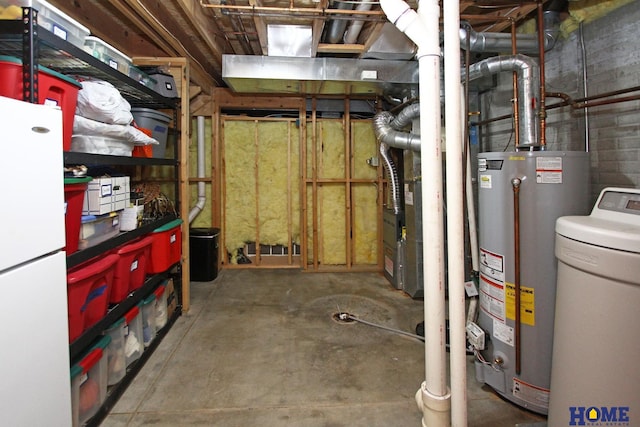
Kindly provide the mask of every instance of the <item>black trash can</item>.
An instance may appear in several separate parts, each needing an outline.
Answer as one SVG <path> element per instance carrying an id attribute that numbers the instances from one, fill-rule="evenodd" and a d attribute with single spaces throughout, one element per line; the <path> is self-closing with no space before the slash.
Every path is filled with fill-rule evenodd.
<path id="1" fill-rule="evenodd" d="M 190 281 L 209 281 L 213 280 L 217 277 L 218 269 L 218 246 L 220 229 L 216 228 L 190 228 L 190 240 L 189 244 L 190 256 Z"/>

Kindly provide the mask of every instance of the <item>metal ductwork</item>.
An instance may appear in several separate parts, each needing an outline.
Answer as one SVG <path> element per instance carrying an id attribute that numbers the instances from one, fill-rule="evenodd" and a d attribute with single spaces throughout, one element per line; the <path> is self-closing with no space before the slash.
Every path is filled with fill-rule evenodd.
<path id="1" fill-rule="evenodd" d="M 520 138 L 517 149 L 533 148 L 538 146 L 539 121 L 538 110 L 540 89 L 539 76 L 539 69 L 535 59 L 519 54 L 517 55 L 492 57 L 470 66 L 468 80 L 472 81 L 479 78 L 493 75 L 505 71 L 515 71 L 517 75 L 518 87 L 518 126 Z"/>
<path id="2" fill-rule="evenodd" d="M 356 43 L 359 35 L 361 31 L 364 24 L 364 20 L 353 20 L 344 35 L 343 40 L 345 44 L 351 44 Z M 370 10 L 372 6 L 372 2 L 365 0 L 360 2 L 356 8 L 357 11 L 366 11 Z"/>
<path id="3" fill-rule="evenodd" d="M 325 41 L 328 43 L 335 44 L 340 42 L 344 36 L 348 21 L 343 19 L 335 19 L 328 22 L 327 29 L 325 37 Z M 353 10 L 353 2 L 350 1 L 348 2 L 337 1 L 336 9 L 347 10 Z"/>
<path id="4" fill-rule="evenodd" d="M 389 147 L 385 142 L 380 142 L 380 146 L 379 150 L 385 167 L 388 173 L 391 183 L 390 188 L 394 214 L 398 215 L 402 211 L 400 194 L 401 188 L 397 168 L 390 157 L 388 151 Z"/>
<path id="5" fill-rule="evenodd" d="M 397 127 L 398 124 L 397 119 L 393 114 L 387 111 L 383 111 L 374 117 L 374 130 L 378 141 L 392 147 L 410 150 L 416 152 L 420 152 L 420 136 L 416 134 L 393 129 L 392 123 Z"/>
<path id="6" fill-rule="evenodd" d="M 264 56 L 223 55 L 223 79 L 235 92 L 252 93 L 308 94 L 339 95 L 389 95 L 403 98 L 411 95 L 418 86 L 418 64 L 414 61 L 403 61 L 339 58 L 270 57 Z"/>
<path id="7" fill-rule="evenodd" d="M 516 149 L 526 149 L 538 146 L 539 121 L 538 112 L 538 99 L 540 91 L 538 66 L 535 59 L 522 55 L 492 57 L 472 65 L 469 69 L 469 82 L 505 71 L 515 71 L 518 79 L 519 100 L 518 105 L 518 122 L 520 139 Z M 415 134 L 402 131 L 411 121 L 420 116 L 419 103 L 411 105 L 404 109 L 396 116 L 387 111 L 379 113 L 374 117 L 374 130 L 378 141 L 383 142 L 392 147 L 411 150 L 416 152 L 420 152 L 420 136 Z M 464 70 L 462 78 L 464 81 Z"/>
<path id="8" fill-rule="evenodd" d="M 475 31 L 468 25 L 459 30 L 460 36 L 460 47 L 475 52 L 488 52 L 493 53 L 508 52 L 512 52 L 512 38 L 510 33 L 493 33 L 483 32 L 479 33 Z M 544 51 L 550 50 L 555 44 L 559 34 L 560 22 L 560 14 L 556 11 L 548 10 L 544 12 Z M 534 54 L 539 54 L 538 41 L 538 36 L 535 34 L 516 34 L 516 48 L 519 53 Z"/>

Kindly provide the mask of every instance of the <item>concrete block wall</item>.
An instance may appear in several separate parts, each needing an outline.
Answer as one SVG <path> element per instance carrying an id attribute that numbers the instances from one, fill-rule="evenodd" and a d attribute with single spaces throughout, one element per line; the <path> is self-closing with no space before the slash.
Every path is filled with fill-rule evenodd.
<path id="1" fill-rule="evenodd" d="M 640 2 L 631 2 L 590 23 L 583 25 L 582 30 L 587 69 L 587 92 L 589 96 L 640 86 Z M 591 191 L 594 202 L 601 189 L 607 186 L 640 187 L 640 100 L 588 108 L 588 136 L 591 166 Z M 553 49 L 547 53 L 545 58 L 546 92 L 561 92 L 575 99 L 584 97 L 583 84 L 583 58 L 580 31 L 575 31 L 558 41 Z M 585 150 L 587 137 L 585 131 L 585 110 L 567 107 L 553 108 L 561 99 L 547 96 L 547 126 L 546 137 L 548 150 Z M 512 85 L 511 73 L 503 73 L 498 76 L 498 87 L 479 95 L 480 111 L 483 119 L 511 113 Z M 511 120 L 506 119 L 481 127 L 481 147 L 483 151 L 514 151 L 514 146 Z"/>

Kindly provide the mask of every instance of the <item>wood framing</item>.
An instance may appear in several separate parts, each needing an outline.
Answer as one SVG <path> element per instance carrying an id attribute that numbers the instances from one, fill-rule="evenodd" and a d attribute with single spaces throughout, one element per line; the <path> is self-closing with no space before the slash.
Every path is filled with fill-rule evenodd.
<path id="1" fill-rule="evenodd" d="M 152 65 L 168 67 L 176 82 L 180 97 L 180 104 L 178 112 L 178 123 L 173 124 L 180 130 L 179 145 L 178 169 L 179 181 L 179 196 L 180 204 L 178 208 L 180 217 L 185 221 L 182 228 L 182 302 L 182 312 L 188 312 L 190 308 L 190 276 L 189 253 L 189 229 L 188 224 L 189 210 L 189 153 L 190 131 L 189 98 L 189 61 L 185 58 L 173 57 L 169 58 L 147 57 L 137 57 L 132 59 L 136 65 Z"/>

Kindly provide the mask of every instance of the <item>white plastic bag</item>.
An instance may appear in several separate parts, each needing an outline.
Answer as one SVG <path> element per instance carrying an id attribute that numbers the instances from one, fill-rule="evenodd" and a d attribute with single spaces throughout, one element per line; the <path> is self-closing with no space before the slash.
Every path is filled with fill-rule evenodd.
<path id="1" fill-rule="evenodd" d="M 133 121 L 130 104 L 125 100 L 117 89 L 111 84 L 105 81 L 95 80 L 81 81 L 82 89 L 78 92 L 77 101 L 76 114 L 88 118 L 105 123 L 127 125 Z"/>
<path id="2" fill-rule="evenodd" d="M 106 155 L 127 156 L 132 156 L 134 144 L 128 141 L 100 136 L 78 135 L 73 135 L 71 139 L 71 144 L 70 151 L 77 152 Z"/>
<path id="3" fill-rule="evenodd" d="M 136 145 L 148 145 L 150 144 L 157 145 L 160 143 L 155 139 L 148 136 L 143 132 L 131 125 L 113 124 L 104 123 L 84 117 L 76 115 L 74 119 L 73 135 L 99 136 L 117 139 L 126 141 Z"/>

